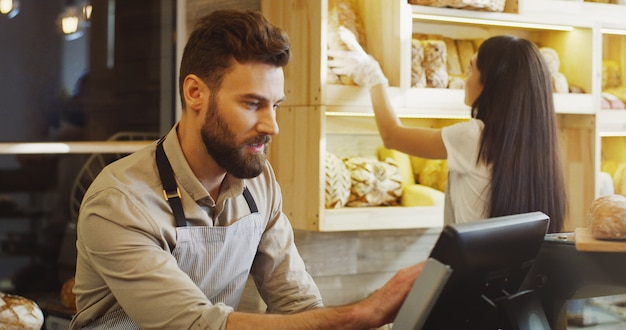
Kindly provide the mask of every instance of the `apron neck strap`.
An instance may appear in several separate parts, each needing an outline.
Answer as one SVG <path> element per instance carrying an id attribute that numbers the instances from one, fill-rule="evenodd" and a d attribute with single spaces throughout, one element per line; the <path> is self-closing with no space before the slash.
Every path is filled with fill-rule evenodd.
<path id="1" fill-rule="evenodd" d="M 163 193 L 164 197 L 169 203 L 175 218 L 177 227 L 186 227 L 186 219 L 183 211 L 182 202 L 180 191 L 176 183 L 171 165 L 164 151 L 163 142 L 165 140 L 165 136 L 158 141 L 156 152 L 156 162 L 163 188 Z"/>
<path id="2" fill-rule="evenodd" d="M 158 142 L 156 150 L 156 162 L 163 188 L 163 193 L 164 197 L 169 203 L 175 218 L 177 227 L 185 227 L 187 224 L 182 205 L 182 201 L 180 191 L 175 180 L 173 170 L 169 161 L 164 151 L 163 143 L 165 139 L 165 135 Z M 244 197 L 250 209 L 251 213 L 257 213 L 258 209 L 253 197 L 252 196 L 247 187 L 244 187 L 243 192 Z"/>

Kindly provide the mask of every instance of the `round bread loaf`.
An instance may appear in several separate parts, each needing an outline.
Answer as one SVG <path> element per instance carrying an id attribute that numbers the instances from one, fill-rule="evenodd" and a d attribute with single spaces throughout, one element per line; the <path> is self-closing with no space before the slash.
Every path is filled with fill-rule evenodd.
<path id="1" fill-rule="evenodd" d="M 626 197 L 616 194 L 611 194 L 597 198 L 592 204 L 587 214 L 587 223 L 593 237 L 597 239 L 616 240 L 622 240 L 626 239 Z"/>
<path id="2" fill-rule="evenodd" d="M 72 290 L 73 290 L 75 279 L 76 278 L 72 277 L 65 281 L 62 286 L 60 294 L 60 297 L 62 305 L 67 308 L 75 311 L 76 309 L 75 296 Z"/>
<path id="3" fill-rule="evenodd" d="M 33 301 L 20 296 L 7 294 L 0 292 L 0 329 L 38 330 L 42 328 L 44 319 L 42 311 L 37 304 Z"/>

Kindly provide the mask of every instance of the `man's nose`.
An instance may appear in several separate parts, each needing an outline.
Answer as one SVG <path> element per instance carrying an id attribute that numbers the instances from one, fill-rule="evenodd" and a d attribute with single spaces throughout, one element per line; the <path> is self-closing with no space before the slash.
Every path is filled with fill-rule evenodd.
<path id="1" fill-rule="evenodd" d="M 259 121 L 257 126 L 257 130 L 261 133 L 264 133 L 271 136 L 277 135 L 279 133 L 279 129 L 278 124 L 276 118 L 276 112 L 273 108 L 269 108 L 259 112 Z"/>

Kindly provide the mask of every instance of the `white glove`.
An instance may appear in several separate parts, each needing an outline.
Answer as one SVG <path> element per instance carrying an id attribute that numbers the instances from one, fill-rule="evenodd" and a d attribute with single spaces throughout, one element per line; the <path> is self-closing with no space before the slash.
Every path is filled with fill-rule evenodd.
<path id="1" fill-rule="evenodd" d="M 349 51 L 329 50 L 328 55 L 333 58 L 328 60 L 328 65 L 334 73 L 341 75 L 346 75 L 356 82 L 360 86 L 370 89 L 375 86 L 381 84 L 388 86 L 388 80 L 383 73 L 378 62 L 370 55 L 365 52 L 356 39 L 356 37 L 347 27 L 339 26 L 339 35 L 341 39 L 348 47 Z"/>

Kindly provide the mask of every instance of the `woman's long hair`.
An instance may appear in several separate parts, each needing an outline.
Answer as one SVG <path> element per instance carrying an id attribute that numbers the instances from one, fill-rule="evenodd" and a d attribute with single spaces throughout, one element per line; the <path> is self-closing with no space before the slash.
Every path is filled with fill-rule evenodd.
<path id="1" fill-rule="evenodd" d="M 485 124 L 481 141 L 477 162 L 483 161 L 492 165 L 492 177 L 490 203 L 487 214 L 491 217 L 538 211 L 542 211 L 551 218 L 549 232 L 558 232 L 562 229 L 566 211 L 566 193 L 564 184 L 563 165 L 560 160 L 560 153 L 553 99 L 553 92 L 550 72 L 538 48 L 531 41 L 511 36 L 497 36 L 488 39 L 481 44 L 477 54 L 477 65 L 484 89 L 472 106 L 473 117 L 482 120 Z"/>

